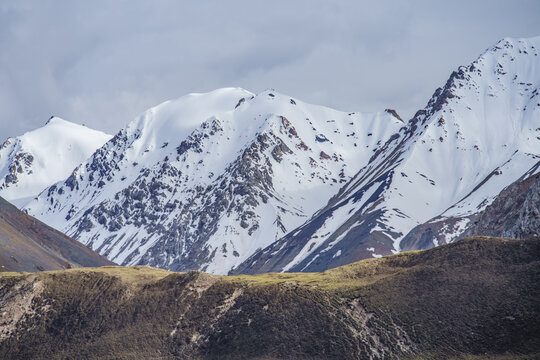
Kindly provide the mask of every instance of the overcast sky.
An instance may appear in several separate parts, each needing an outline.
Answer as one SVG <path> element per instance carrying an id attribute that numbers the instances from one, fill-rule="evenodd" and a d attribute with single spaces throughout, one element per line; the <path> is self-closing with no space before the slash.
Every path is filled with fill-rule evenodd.
<path id="1" fill-rule="evenodd" d="M 51 114 L 113 134 L 142 111 L 163 101 L 192 92 L 206 92 L 220 87 L 239 86 L 256 93 L 270 88 L 308 102 L 324 105 L 347 111 L 377 111 L 394 107 L 405 119 L 424 106 L 435 89 L 443 85 L 454 68 L 471 62 L 485 49 L 504 37 L 528 37 L 540 35 L 540 0 L 433 1 L 315 1 L 256 1 L 127 1 L 48 1 L 0 0 L 0 141 L 43 125 Z"/>

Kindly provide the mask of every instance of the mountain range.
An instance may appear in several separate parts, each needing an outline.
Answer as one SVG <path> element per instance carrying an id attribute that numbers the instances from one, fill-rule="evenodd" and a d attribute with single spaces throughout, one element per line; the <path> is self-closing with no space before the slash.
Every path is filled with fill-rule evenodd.
<path id="1" fill-rule="evenodd" d="M 450 76 L 444 87 L 437 89 L 425 108 L 417 112 L 415 116 L 375 153 L 368 163 L 308 222 L 265 249 L 255 254 L 235 271 L 253 273 L 271 271 L 316 271 L 341 265 L 366 257 L 386 255 L 403 250 L 428 248 L 457 240 L 465 235 L 482 235 L 476 218 L 486 221 L 481 215 L 505 188 L 517 181 L 525 181 L 539 172 L 540 150 L 540 60 L 538 53 L 540 38 L 528 39 L 504 39 L 485 52 L 469 66 L 461 67 Z M 539 236 L 540 226 L 538 192 L 530 203 L 533 208 L 528 217 L 520 219 L 532 223 L 532 231 L 527 236 Z M 495 236 L 511 235 L 519 237 L 524 234 L 503 227 L 489 232 Z M 519 222 L 507 226 L 522 226 Z"/>
<path id="2" fill-rule="evenodd" d="M 214 273 L 226 273 L 256 251 L 271 244 L 307 220 L 335 194 L 403 123 L 392 111 L 373 114 L 345 113 L 319 106 L 311 105 L 273 91 L 266 91 L 256 96 L 242 89 L 219 89 L 207 94 L 194 94 L 161 104 L 145 112 L 77 168 L 66 181 L 53 185 L 26 207 L 27 211 L 122 265 L 144 264 L 179 271 L 199 268 Z"/>
<path id="3" fill-rule="evenodd" d="M 468 235 L 483 235 L 522 237 L 538 236 L 540 227 L 538 185 L 540 141 L 540 37 L 525 39 L 503 39 L 468 66 L 459 67 L 413 118 L 405 122 L 391 108 L 374 114 L 343 112 L 307 103 L 269 89 L 257 95 L 239 88 L 220 89 L 206 94 L 192 94 L 159 105 L 143 113 L 103 145 L 93 142 L 94 150 L 77 162 L 66 163 L 61 176 L 55 168 L 47 168 L 48 178 L 25 193 L 24 180 L 32 184 L 39 170 L 26 171 L 29 156 L 14 156 L 14 140 L 8 140 L 0 153 L 1 195 L 18 202 L 25 211 L 88 246 L 120 265 L 148 265 L 176 271 L 201 270 L 217 274 L 304 271 L 320 271 L 367 258 L 377 257 L 412 249 L 423 249 L 452 242 Z M 53 142 L 58 136 L 53 134 L 46 143 Z M 13 174 L 22 186 L 14 186 Z M 93 139 L 107 140 L 107 134 Z M 47 154 L 46 146 L 36 146 Z"/>

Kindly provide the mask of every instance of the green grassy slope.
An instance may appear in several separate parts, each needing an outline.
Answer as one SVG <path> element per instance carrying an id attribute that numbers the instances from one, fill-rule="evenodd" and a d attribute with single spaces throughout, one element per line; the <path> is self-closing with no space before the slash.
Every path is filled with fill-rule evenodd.
<path id="1" fill-rule="evenodd" d="M 491 238 L 474 238 L 434 249 L 363 261 L 321 273 L 277 274 L 224 277 L 195 272 L 175 273 L 144 267 L 123 268 L 115 267 L 77 269 L 30 274 L 4 273 L 0 279 L 0 359 L 142 359 L 365 359 L 374 358 L 427 359 L 532 359 L 540 355 L 540 240 L 511 240 Z"/>

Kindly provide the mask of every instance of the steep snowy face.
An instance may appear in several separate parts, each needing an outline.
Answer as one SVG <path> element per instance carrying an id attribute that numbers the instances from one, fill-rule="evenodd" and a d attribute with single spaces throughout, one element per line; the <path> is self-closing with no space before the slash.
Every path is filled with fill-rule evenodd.
<path id="1" fill-rule="evenodd" d="M 437 90 L 425 109 L 418 112 L 412 120 L 383 146 L 360 172 L 340 190 L 338 195 L 311 220 L 268 248 L 258 253 L 238 268 L 237 272 L 288 271 L 315 271 L 348 263 L 362 258 L 386 255 L 400 250 L 400 241 L 412 228 L 437 216 L 462 218 L 483 210 L 504 188 L 529 171 L 538 162 L 540 153 L 540 37 L 529 39 L 504 39 L 483 54 L 468 67 L 461 67 L 453 73 L 444 87 Z M 467 224 L 457 223 L 447 229 L 449 242 L 455 237 L 454 232 L 463 232 Z"/>
<path id="2" fill-rule="evenodd" d="M 408 142 L 399 164 L 392 173 L 392 183 L 385 192 L 385 204 L 379 208 L 385 209 L 385 219 L 381 231 L 386 228 L 398 234 L 392 237 L 395 250 L 399 250 L 399 242 L 410 229 L 411 224 L 423 223 L 442 213 L 446 216 L 461 216 L 481 211 L 506 187 L 528 171 L 538 160 L 540 153 L 540 58 L 538 54 L 540 46 L 540 38 L 528 39 L 504 39 L 487 51 L 467 68 L 462 67 L 452 75 L 445 87 L 432 100 L 432 106 L 415 118 L 411 124 L 415 128 L 415 133 Z"/>
<path id="3" fill-rule="evenodd" d="M 52 186 L 26 208 L 28 212 L 79 240 L 113 261 L 124 265 L 145 264 L 175 270 L 200 269 L 215 273 L 226 273 L 258 250 L 267 246 L 307 220 L 335 194 L 404 123 L 391 110 L 374 114 L 345 113 L 319 106 L 311 105 L 273 91 L 268 91 L 255 95 L 242 89 L 228 88 L 204 94 L 194 94 L 160 104 L 141 115 L 76 169 L 68 179 Z"/>
<path id="4" fill-rule="evenodd" d="M 57 117 L 51 117 L 44 126 L 15 138 L 9 138 L 0 146 L 0 196 L 19 206 L 23 206 L 47 187 L 68 177 L 76 166 L 91 156 L 94 152 L 113 136 L 86 127 L 66 121 Z"/>
<path id="5" fill-rule="evenodd" d="M 400 246 L 403 251 L 411 250 L 426 249 L 459 240 L 465 237 L 478 235 L 520 239 L 540 236 L 540 160 L 534 166 L 515 182 L 508 186 L 482 211 L 475 213 L 466 213 L 455 216 L 447 216 L 443 214 L 429 221 L 414 228 L 402 239 Z"/>

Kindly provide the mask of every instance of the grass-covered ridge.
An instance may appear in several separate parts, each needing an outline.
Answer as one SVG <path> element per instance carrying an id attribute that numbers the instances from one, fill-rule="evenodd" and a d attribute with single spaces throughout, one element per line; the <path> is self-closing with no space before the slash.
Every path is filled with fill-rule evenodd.
<path id="1" fill-rule="evenodd" d="M 0 358 L 98 358 L 102 359 L 123 358 L 199 358 L 203 359 L 272 358 L 354 359 L 375 358 L 472 358 L 533 358 L 540 353 L 540 313 L 538 302 L 540 295 L 540 239 L 514 240 L 490 238 L 474 238 L 426 251 L 404 253 L 383 258 L 366 260 L 320 273 L 268 274 L 253 276 L 215 276 L 199 272 L 177 273 L 146 267 L 116 267 L 84 268 L 28 274 L 0 274 L 0 314 L 7 313 L 0 318 Z"/>

